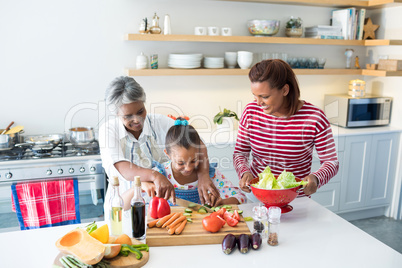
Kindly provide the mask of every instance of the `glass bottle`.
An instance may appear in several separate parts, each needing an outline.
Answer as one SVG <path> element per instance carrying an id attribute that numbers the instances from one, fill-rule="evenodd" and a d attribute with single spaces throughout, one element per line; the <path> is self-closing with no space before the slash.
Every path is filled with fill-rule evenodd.
<path id="1" fill-rule="evenodd" d="M 269 245 L 274 246 L 278 245 L 278 239 L 280 222 L 281 212 L 281 208 L 274 206 L 273 206 L 268 209 L 268 241 L 267 241 Z"/>
<path id="2" fill-rule="evenodd" d="M 117 176 L 114 176 L 112 180 L 112 185 L 113 189 L 110 201 L 110 221 L 111 231 L 112 235 L 117 236 L 121 235 L 122 233 L 122 222 L 123 200 L 119 193 L 119 180 Z"/>
<path id="3" fill-rule="evenodd" d="M 134 195 L 131 201 L 131 207 L 132 229 L 132 236 L 137 239 L 141 240 L 145 239 L 145 206 L 146 204 L 144 199 L 142 196 L 141 184 L 140 177 L 135 175 L 134 180 Z"/>

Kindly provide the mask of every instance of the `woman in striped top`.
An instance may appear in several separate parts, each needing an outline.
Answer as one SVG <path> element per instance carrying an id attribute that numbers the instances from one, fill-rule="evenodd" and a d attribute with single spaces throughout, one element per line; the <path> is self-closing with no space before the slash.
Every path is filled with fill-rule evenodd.
<path id="1" fill-rule="evenodd" d="M 244 192 L 250 192 L 249 184 L 252 179 L 256 177 L 269 165 L 274 175 L 278 175 L 284 170 L 291 172 L 297 177 L 309 182 L 301 195 L 310 195 L 316 192 L 318 188 L 327 183 L 331 178 L 337 174 L 339 166 L 335 145 L 330 124 L 322 110 L 307 102 L 300 99 L 300 92 L 296 77 L 290 66 L 282 60 L 265 60 L 253 66 L 249 73 L 249 78 L 251 82 L 251 90 L 255 100 L 246 106 L 241 116 L 234 155 L 234 165 L 240 179 L 239 186 Z M 311 172 L 312 157 L 314 146 L 320 159 L 321 167 L 315 171 Z M 252 160 L 248 161 L 251 153 Z"/>

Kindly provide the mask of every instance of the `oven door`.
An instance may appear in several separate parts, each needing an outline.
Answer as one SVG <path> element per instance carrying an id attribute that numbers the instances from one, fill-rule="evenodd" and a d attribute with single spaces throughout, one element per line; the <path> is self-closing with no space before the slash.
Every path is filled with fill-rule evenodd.
<path id="1" fill-rule="evenodd" d="M 78 180 L 79 196 L 80 212 L 81 222 L 83 223 L 95 221 L 103 221 L 104 219 L 103 207 L 105 196 L 105 184 L 106 178 L 104 173 L 99 174 L 76 176 Z M 25 179 L 24 181 L 0 182 L 0 232 L 7 232 L 20 230 L 19 224 L 17 218 L 16 213 L 12 211 L 11 190 L 11 185 L 17 182 L 24 183 L 28 182 Z M 61 178 L 47 178 L 50 179 L 63 179 Z"/>
<path id="2" fill-rule="evenodd" d="M 350 99 L 349 98 L 347 127 L 352 127 L 375 126 L 388 125 L 390 122 L 391 105 L 392 101 L 391 98 L 359 98 L 357 99 Z"/>

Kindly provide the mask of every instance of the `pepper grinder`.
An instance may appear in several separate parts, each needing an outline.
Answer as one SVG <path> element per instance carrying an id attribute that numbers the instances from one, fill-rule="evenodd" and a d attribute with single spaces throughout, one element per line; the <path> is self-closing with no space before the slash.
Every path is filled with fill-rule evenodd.
<path id="1" fill-rule="evenodd" d="M 268 211 L 266 207 L 261 203 L 257 206 L 253 207 L 254 219 L 254 228 L 253 233 L 259 233 L 261 237 L 262 238 L 266 238 L 267 236 L 268 229 L 267 212 Z"/>

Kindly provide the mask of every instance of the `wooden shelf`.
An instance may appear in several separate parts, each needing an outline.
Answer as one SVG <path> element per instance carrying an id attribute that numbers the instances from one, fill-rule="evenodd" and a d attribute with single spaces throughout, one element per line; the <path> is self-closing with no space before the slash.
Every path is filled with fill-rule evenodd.
<path id="1" fill-rule="evenodd" d="M 274 37 L 237 36 L 215 36 L 183 35 L 173 35 L 151 34 L 125 34 L 125 40 L 132 41 L 159 41 L 182 42 L 212 42 L 235 43 L 259 43 L 282 44 L 316 45 L 334 45 L 357 46 L 379 46 L 402 45 L 402 40 L 347 40 L 324 39 L 304 38 Z"/>
<path id="2" fill-rule="evenodd" d="M 242 75 L 247 76 L 249 72 L 249 69 L 206 69 L 202 68 L 196 69 L 176 69 L 169 68 L 165 69 L 143 69 L 139 70 L 133 69 L 126 69 L 126 74 L 129 76 L 198 76 L 235 75 L 237 76 Z M 296 75 L 356 75 L 379 76 L 383 77 L 388 76 L 402 76 L 402 71 L 398 71 L 394 72 L 379 70 L 355 69 L 293 69 Z"/>
<path id="3" fill-rule="evenodd" d="M 345 7 L 349 7 L 353 6 L 353 7 L 376 8 L 381 8 L 385 6 L 393 6 L 402 3 L 402 0 L 372 0 L 364 1 L 354 0 L 350 1 L 346 0 L 219 0 L 221 1 L 244 2 L 255 2 L 262 3 L 281 4 L 296 5 L 311 6 L 332 7 L 336 7 L 340 8 Z"/>

